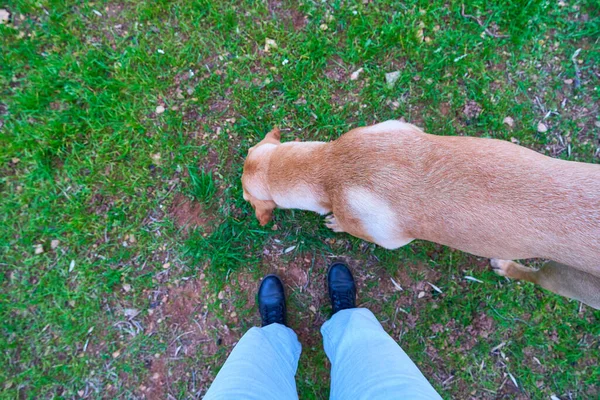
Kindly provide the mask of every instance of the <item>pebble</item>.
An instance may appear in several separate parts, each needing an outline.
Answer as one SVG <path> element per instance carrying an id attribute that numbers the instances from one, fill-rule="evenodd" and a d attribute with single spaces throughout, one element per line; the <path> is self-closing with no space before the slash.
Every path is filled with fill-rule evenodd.
<path id="1" fill-rule="evenodd" d="M 506 116 L 508 117 L 504 118 L 503 123 L 507 125 L 511 128 L 514 126 L 514 119 L 512 117 Z"/>
<path id="2" fill-rule="evenodd" d="M 364 69 L 363 68 L 359 68 L 359 69 L 355 71 L 351 74 L 350 79 L 353 81 L 358 79 L 360 74 L 362 73 Z"/>
<path id="3" fill-rule="evenodd" d="M 385 75 L 386 82 L 389 89 L 393 88 L 396 82 L 399 79 L 400 75 L 400 71 L 395 71 L 387 73 Z"/>
<path id="4" fill-rule="evenodd" d="M 537 131 L 541 133 L 544 133 L 548 131 L 548 129 L 546 125 L 544 123 L 540 122 L 537 126 Z"/>
<path id="5" fill-rule="evenodd" d="M 155 110 L 156 114 L 161 114 L 165 112 L 165 107 L 161 105 L 157 106 Z"/>

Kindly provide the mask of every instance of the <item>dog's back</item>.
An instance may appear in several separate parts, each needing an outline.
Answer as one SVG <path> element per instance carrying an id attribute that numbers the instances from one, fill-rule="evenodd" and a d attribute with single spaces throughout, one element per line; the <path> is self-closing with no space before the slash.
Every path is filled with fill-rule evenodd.
<path id="1" fill-rule="evenodd" d="M 478 255 L 493 258 L 515 259 L 524 258 L 548 258 L 584 269 L 600 270 L 600 165 L 571 162 L 554 159 L 505 141 L 467 137 L 455 137 L 428 135 L 412 125 L 394 121 L 390 121 L 374 126 L 352 130 L 331 144 L 329 186 L 337 201 L 344 201 L 344 191 L 350 187 L 364 187 L 390 204 L 409 231 L 409 236 L 436 242 Z"/>

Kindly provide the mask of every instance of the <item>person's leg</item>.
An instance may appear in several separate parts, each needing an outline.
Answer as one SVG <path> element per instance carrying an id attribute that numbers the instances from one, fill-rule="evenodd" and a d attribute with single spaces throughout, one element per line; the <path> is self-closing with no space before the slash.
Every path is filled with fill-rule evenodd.
<path id="1" fill-rule="evenodd" d="M 295 375 L 301 351 L 301 346 L 293 330 L 281 324 L 271 324 L 262 328 L 252 327 L 240 340 L 231 353 L 206 394 L 203 400 L 224 399 L 266 399 L 281 400 L 298 398 L 295 381 Z"/>
<path id="2" fill-rule="evenodd" d="M 258 301 L 262 322 L 262 328 L 251 328 L 241 339 L 235 347 L 204 397 L 205 400 L 224 399 L 261 399 L 284 400 L 298 398 L 295 381 L 295 375 L 301 350 L 301 346 L 294 331 L 285 326 L 286 320 L 285 296 L 282 282 L 275 275 L 269 275 L 262 280 L 258 294 Z"/>
<path id="3" fill-rule="evenodd" d="M 442 399 L 403 350 L 385 331 L 374 315 L 369 310 L 362 308 L 355 308 L 355 286 L 351 275 L 345 266 L 334 264 L 328 275 L 329 288 L 334 314 L 321 328 L 325 351 L 331 363 L 331 399 L 337 400 L 346 399 L 409 399 L 413 400 L 426 399 Z"/>

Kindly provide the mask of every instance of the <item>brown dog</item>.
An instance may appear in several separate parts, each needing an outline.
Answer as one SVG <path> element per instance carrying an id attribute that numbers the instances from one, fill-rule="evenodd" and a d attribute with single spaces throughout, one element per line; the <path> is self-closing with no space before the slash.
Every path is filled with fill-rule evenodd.
<path id="1" fill-rule="evenodd" d="M 554 159 L 505 141 L 467 137 L 451 137 L 426 134 L 415 126 L 397 121 L 388 121 L 376 125 L 354 129 L 332 142 L 297 142 L 281 143 L 279 130 L 275 129 L 249 151 L 242 178 L 244 199 L 252 203 L 261 226 L 269 222 L 274 208 L 295 208 L 329 214 L 325 225 L 337 232 L 345 232 L 389 249 L 395 249 L 417 239 L 432 241 L 483 257 L 492 258 L 492 266 L 499 275 L 528 280 L 556 293 L 579 300 L 600 310 L 600 166 Z M 508 259 L 542 258 L 554 260 L 538 270 L 527 268 Z"/>

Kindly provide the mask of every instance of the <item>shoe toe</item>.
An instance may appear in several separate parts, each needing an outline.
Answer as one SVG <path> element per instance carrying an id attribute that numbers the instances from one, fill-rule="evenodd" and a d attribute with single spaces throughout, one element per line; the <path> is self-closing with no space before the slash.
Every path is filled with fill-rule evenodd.
<path id="1" fill-rule="evenodd" d="M 330 286 L 334 289 L 346 289 L 350 288 L 354 286 L 354 280 L 352 275 L 349 269 L 345 265 L 340 263 L 336 263 L 331 266 L 329 270 L 328 279 Z"/>
<path id="2" fill-rule="evenodd" d="M 281 281 L 277 276 L 273 275 L 267 275 L 263 280 L 260 287 L 258 292 L 259 302 L 265 304 L 278 302 L 284 299 L 284 290 L 283 285 Z"/>

